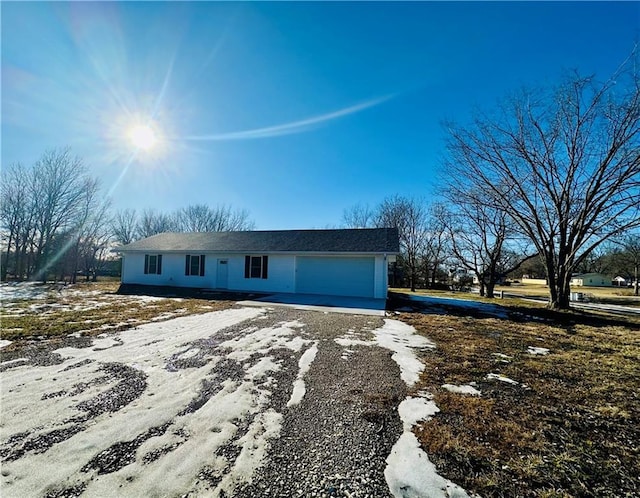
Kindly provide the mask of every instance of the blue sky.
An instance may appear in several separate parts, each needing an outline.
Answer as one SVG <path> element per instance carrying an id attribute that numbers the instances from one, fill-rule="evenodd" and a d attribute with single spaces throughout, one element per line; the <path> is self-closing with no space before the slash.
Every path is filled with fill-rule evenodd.
<path id="1" fill-rule="evenodd" d="M 249 210 L 259 229 L 320 228 L 339 225 L 343 209 L 359 202 L 373 204 L 394 193 L 431 198 L 437 191 L 437 176 L 444 151 L 442 120 L 467 121 L 475 108 L 490 109 L 503 97 L 521 87 L 555 83 L 566 70 L 578 69 L 587 74 L 608 75 L 622 62 L 640 36 L 640 2 L 583 2 L 307 3 L 157 3 L 137 2 L 105 3 L 2 3 L 2 166 L 15 162 L 31 164 L 48 148 L 70 146 L 111 195 L 114 208 L 173 210 L 193 203 L 228 204 Z M 127 135 L 135 123 L 149 123 L 159 138 L 150 151 L 135 150 Z"/>

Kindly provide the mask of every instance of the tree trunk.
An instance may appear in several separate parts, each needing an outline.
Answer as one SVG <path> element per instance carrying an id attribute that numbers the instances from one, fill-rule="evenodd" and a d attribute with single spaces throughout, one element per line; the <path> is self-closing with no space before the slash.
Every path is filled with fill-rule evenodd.
<path id="1" fill-rule="evenodd" d="M 635 291 L 634 289 L 634 294 L 635 296 L 639 296 L 639 284 L 638 280 L 639 274 L 639 266 L 637 263 L 634 268 L 634 279 L 635 279 L 634 283 Z"/>
<path id="2" fill-rule="evenodd" d="M 11 246 L 13 242 L 13 230 L 9 233 L 7 245 L 6 258 L 1 266 L 0 281 L 6 282 L 7 278 L 7 274 L 10 257 L 11 251 Z M 15 274 L 15 269 L 14 272 Z"/>
<path id="3" fill-rule="evenodd" d="M 560 274 L 555 277 L 553 287 L 550 281 L 550 297 L 549 308 L 559 310 L 566 310 L 570 309 L 570 284 L 571 276 L 560 270 Z"/>
<path id="4" fill-rule="evenodd" d="M 483 278 L 479 278 L 479 286 L 480 284 L 479 291 L 479 295 L 482 297 L 486 296 L 485 295 L 485 283 Z"/>
<path id="5" fill-rule="evenodd" d="M 491 281 L 486 284 L 486 297 L 488 298 L 492 298 L 496 297 L 494 295 L 495 282 L 494 282 Z"/>

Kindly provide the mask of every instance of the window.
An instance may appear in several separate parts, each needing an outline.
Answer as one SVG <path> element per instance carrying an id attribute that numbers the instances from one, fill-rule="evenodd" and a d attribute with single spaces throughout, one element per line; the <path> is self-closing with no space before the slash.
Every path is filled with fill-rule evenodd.
<path id="1" fill-rule="evenodd" d="M 190 276 L 204 276 L 205 272 L 205 255 L 186 255 L 185 268 L 185 275 Z"/>
<path id="2" fill-rule="evenodd" d="M 267 279 L 268 275 L 268 256 L 245 256 L 245 278 L 258 278 Z"/>
<path id="3" fill-rule="evenodd" d="M 161 274 L 162 266 L 162 255 L 145 255 L 144 274 Z"/>

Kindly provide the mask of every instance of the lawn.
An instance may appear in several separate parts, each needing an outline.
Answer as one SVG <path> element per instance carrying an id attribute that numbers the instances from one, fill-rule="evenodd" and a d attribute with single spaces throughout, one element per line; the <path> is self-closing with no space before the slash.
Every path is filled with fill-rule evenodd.
<path id="1" fill-rule="evenodd" d="M 533 497 L 566 497 L 571 496 L 616 497 L 640 495 L 640 398 L 638 392 L 640 373 L 640 326 L 639 322 L 576 312 L 554 313 L 530 303 L 525 308 L 517 299 L 491 301 L 504 306 L 514 319 L 489 317 L 474 312 L 473 308 L 448 309 L 448 314 L 431 314 L 427 306 L 423 312 L 400 313 L 399 317 L 436 343 L 436 349 L 424 354 L 426 370 L 415 390 L 432 392 L 440 412 L 419 426 L 416 432 L 420 442 L 441 475 L 484 497 L 520 496 Z M 460 385 L 466 391 L 477 390 L 480 394 L 460 394 Z M 415 308 L 419 303 L 412 301 L 407 304 Z"/>
<path id="2" fill-rule="evenodd" d="M 52 284 L 3 284 L 0 290 L 3 305 L 0 309 L 1 336 L 2 340 L 33 339 L 44 339 L 66 336 L 70 334 L 95 335 L 103 332 L 124 330 L 149 321 L 164 320 L 189 314 L 210 312 L 231 306 L 233 302 L 182 298 L 168 298 L 149 296 L 121 295 L 117 293 L 119 282 L 104 282 L 76 284 L 62 287 Z"/>

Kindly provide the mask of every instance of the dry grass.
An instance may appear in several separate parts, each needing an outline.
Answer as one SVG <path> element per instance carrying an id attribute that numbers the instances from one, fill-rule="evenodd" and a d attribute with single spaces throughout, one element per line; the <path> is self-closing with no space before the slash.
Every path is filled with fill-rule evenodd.
<path id="1" fill-rule="evenodd" d="M 534 497 L 596 496 L 601 497 L 640 496 L 640 397 L 638 391 L 640 375 L 640 328 L 637 323 L 608 322 L 606 318 L 576 313 L 551 315 L 547 310 L 538 310 L 547 322 L 512 320 L 404 312 L 400 318 L 437 343 L 437 349 L 423 357 L 427 368 L 415 390 L 426 390 L 434 394 L 440 413 L 417 428 L 416 432 L 425 450 L 443 475 L 466 488 L 485 497 L 519 496 Z M 472 381 L 483 394 L 479 397 L 452 393 L 442 388 L 443 384 L 467 384 Z M 488 373 L 498 373 L 519 382 L 515 385 L 487 379 Z M 529 346 L 549 348 L 549 355 L 534 355 L 527 352 Z M 537 311 L 530 304 L 529 313 Z"/>
<path id="2" fill-rule="evenodd" d="M 589 296 L 591 300 L 598 302 L 629 305 L 636 306 L 640 306 L 640 297 L 634 295 L 633 289 L 624 287 L 571 287 L 572 292 L 580 292 Z M 543 285 L 525 284 L 514 284 L 509 286 L 497 286 L 495 290 L 501 290 L 508 293 L 531 297 L 538 297 L 548 299 L 548 287 Z"/>
<path id="3" fill-rule="evenodd" d="M 24 339 L 28 340 L 53 338 L 78 333 L 85 335 L 94 335 L 102 332 L 124 330 L 143 323 L 164 320 L 184 315 L 209 312 L 230 307 L 233 302 L 183 298 L 148 298 L 137 296 L 118 295 L 116 291 L 120 285 L 116 282 L 74 284 L 61 289 L 55 286 L 41 287 L 40 298 L 19 299 L 12 302 L 4 302 L 0 312 L 1 328 L 1 338 L 14 341 Z"/>

